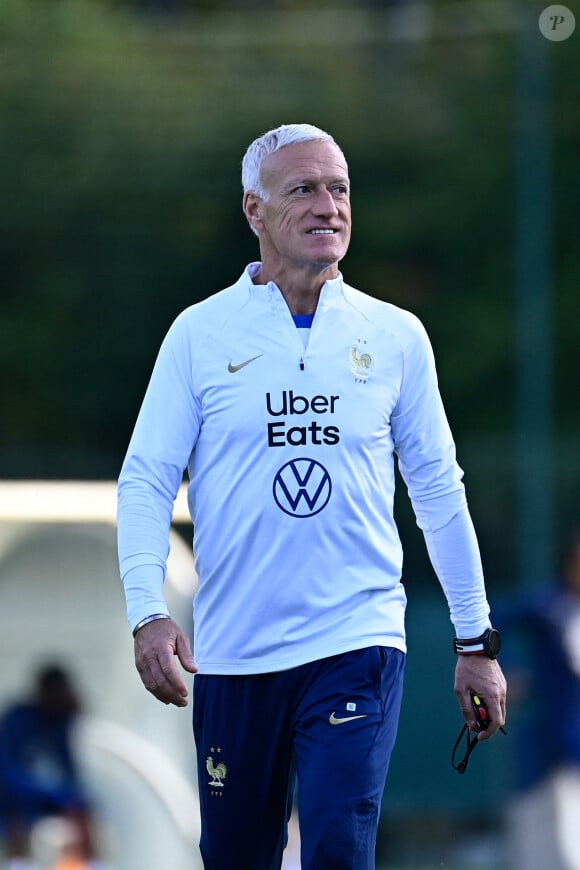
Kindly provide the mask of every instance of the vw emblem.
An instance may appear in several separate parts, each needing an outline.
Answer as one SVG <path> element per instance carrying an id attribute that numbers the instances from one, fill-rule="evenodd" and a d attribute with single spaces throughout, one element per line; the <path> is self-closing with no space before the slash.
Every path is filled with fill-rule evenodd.
<path id="1" fill-rule="evenodd" d="M 281 467 L 274 478 L 273 491 L 274 498 L 279 508 L 289 515 L 302 518 L 313 516 L 323 510 L 330 498 L 332 487 L 330 476 L 326 469 L 317 461 L 306 458 L 300 458 L 289 461 Z"/>

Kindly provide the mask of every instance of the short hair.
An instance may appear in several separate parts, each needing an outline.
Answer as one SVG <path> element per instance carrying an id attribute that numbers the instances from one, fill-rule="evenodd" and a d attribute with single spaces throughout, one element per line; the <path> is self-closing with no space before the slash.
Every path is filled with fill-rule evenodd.
<path id="1" fill-rule="evenodd" d="M 262 184 L 261 175 L 262 162 L 265 157 L 288 145 L 308 141 L 323 141 L 330 142 L 335 145 L 344 158 L 342 150 L 331 135 L 323 130 L 311 124 L 285 124 L 267 132 L 252 142 L 246 152 L 242 161 L 242 184 L 244 192 L 251 191 L 257 194 L 261 198 L 267 201 L 268 195 Z"/>

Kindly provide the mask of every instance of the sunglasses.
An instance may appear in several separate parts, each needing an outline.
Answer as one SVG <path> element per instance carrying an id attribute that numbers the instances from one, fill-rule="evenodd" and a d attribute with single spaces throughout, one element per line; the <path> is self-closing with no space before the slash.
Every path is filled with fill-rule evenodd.
<path id="1" fill-rule="evenodd" d="M 458 773 L 463 774 L 467 769 L 469 758 L 479 742 L 477 733 L 471 736 L 469 727 L 466 722 L 462 728 L 456 741 L 453 748 L 451 760 L 452 766 Z M 486 730 L 489 724 L 489 718 L 487 710 L 484 704 L 478 696 L 474 694 L 472 697 L 472 703 L 475 713 L 478 725 L 478 732 Z M 457 760 L 459 748 L 465 734 L 466 741 L 465 750 L 461 760 Z M 501 734 L 508 735 L 504 727 L 500 727 Z"/>

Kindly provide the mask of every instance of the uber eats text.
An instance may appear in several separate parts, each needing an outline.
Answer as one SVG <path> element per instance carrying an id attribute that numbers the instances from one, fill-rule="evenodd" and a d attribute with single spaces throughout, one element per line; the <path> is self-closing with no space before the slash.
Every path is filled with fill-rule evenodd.
<path id="1" fill-rule="evenodd" d="M 274 399 L 270 393 L 266 393 L 266 402 L 268 414 L 272 417 L 289 417 L 309 415 L 308 420 L 300 421 L 303 425 L 290 425 L 287 419 L 268 422 L 268 446 L 273 447 L 290 445 L 294 446 L 317 445 L 334 445 L 340 442 L 340 431 L 337 425 L 323 425 L 325 420 L 319 422 L 319 418 L 323 417 L 328 414 L 334 414 L 336 405 L 339 399 L 338 395 L 325 396 L 321 395 L 316 395 L 310 398 L 284 390 L 279 399 Z M 312 420 L 311 415 L 316 415 Z"/>

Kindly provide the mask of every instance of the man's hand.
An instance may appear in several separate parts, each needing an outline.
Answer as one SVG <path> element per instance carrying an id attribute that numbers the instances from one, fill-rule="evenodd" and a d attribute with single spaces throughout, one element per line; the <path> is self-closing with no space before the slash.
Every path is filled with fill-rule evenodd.
<path id="1" fill-rule="evenodd" d="M 173 704 L 179 707 L 187 706 L 188 690 L 178 670 L 175 659 L 176 656 L 183 668 L 190 673 L 195 673 L 197 669 L 187 637 L 173 620 L 164 618 L 155 620 L 143 626 L 137 633 L 134 640 L 135 663 L 145 687 L 159 700 L 166 704 Z"/>
<path id="2" fill-rule="evenodd" d="M 475 693 L 483 702 L 487 709 L 489 717 L 489 724 L 488 728 L 479 732 L 478 739 L 488 739 L 505 724 L 506 712 L 506 680 L 497 660 L 492 660 L 483 655 L 476 655 L 464 656 L 458 655 L 457 660 L 454 690 L 464 717 L 470 729 L 474 731 L 479 731 L 471 697 Z"/>

